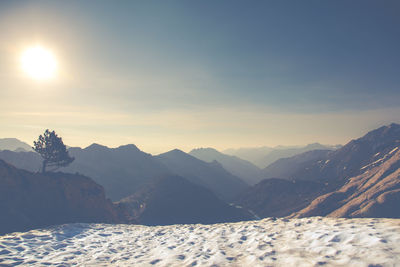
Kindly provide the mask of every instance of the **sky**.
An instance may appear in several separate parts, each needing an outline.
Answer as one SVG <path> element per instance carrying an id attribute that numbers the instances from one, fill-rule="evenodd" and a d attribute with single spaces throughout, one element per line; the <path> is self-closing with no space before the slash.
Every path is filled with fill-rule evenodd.
<path id="1" fill-rule="evenodd" d="M 344 144 L 374 128 L 394 122 L 400 123 L 400 1 L 284 1 L 235 1 L 99 1 L 17 1 L 0 1 L 0 137 L 15 137 L 31 144 L 47 128 L 56 130 L 67 145 L 85 147 L 95 142 L 112 147 L 132 143 L 147 152 L 154 154 L 177 148 L 187 151 L 197 147 L 212 147 L 222 150 L 228 148 L 307 144 L 317 142 L 325 144 Z M 35 45 L 40 45 L 52 51 L 57 61 L 57 74 L 52 80 L 35 81 L 20 69 L 21 52 Z"/>

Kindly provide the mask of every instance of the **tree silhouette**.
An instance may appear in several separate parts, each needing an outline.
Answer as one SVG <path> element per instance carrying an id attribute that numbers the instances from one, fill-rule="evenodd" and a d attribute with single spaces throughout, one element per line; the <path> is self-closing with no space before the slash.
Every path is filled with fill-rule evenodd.
<path id="1" fill-rule="evenodd" d="M 51 170 L 53 171 L 61 167 L 64 167 L 68 165 L 73 162 L 74 158 L 69 156 L 68 152 L 63 142 L 61 137 L 58 137 L 54 130 L 50 132 L 47 128 L 43 135 L 40 135 L 37 141 L 34 141 L 34 146 L 32 147 L 36 152 L 40 154 L 43 159 L 42 168 L 42 173 L 46 173 L 46 167 L 55 167 Z"/>

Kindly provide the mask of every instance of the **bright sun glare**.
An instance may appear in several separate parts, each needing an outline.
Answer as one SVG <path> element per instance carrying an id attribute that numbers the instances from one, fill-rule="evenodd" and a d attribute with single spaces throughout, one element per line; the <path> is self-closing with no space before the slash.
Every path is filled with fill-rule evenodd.
<path id="1" fill-rule="evenodd" d="M 57 67 L 57 62 L 54 54 L 50 51 L 40 46 L 35 46 L 27 49 L 22 53 L 21 57 L 21 61 L 22 69 L 31 77 L 37 80 L 47 80 L 53 78 L 55 75 Z"/>

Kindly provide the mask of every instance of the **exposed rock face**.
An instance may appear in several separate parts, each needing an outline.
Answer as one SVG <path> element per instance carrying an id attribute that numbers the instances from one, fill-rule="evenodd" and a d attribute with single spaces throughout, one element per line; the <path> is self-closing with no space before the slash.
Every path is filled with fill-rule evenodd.
<path id="1" fill-rule="evenodd" d="M 340 217 L 381 217 L 400 218 L 400 146 L 383 157 L 384 161 L 378 166 L 369 169 L 368 166 L 363 167 L 364 173 L 355 177 L 349 178 L 347 183 L 337 190 L 321 196 L 316 199 L 307 207 L 293 215 L 293 217 L 319 216 Z"/>
<path id="2" fill-rule="evenodd" d="M 240 193 L 250 186 L 238 177 L 233 175 L 223 168 L 221 164 L 215 161 L 209 163 L 198 159 L 182 151 L 176 149 L 162 154 L 155 157 L 170 170 L 175 174 L 185 178 L 186 179 L 195 184 L 205 187 L 210 190 L 222 199 L 228 202 L 230 201 Z"/>
<path id="3" fill-rule="evenodd" d="M 154 180 L 133 195 L 120 201 L 121 204 L 125 205 L 130 212 L 130 216 L 142 224 L 151 225 L 164 225 L 175 224 L 198 223 L 208 224 L 224 222 L 234 222 L 253 219 L 255 218 L 243 210 L 229 205 L 218 198 L 209 190 L 203 187 L 193 184 L 180 176 L 165 176 Z"/>
<path id="4" fill-rule="evenodd" d="M 30 229 L 56 224 L 60 224 L 76 222 L 91 222 L 116 223 L 125 221 L 118 208 L 106 199 L 103 187 L 97 184 L 89 178 L 81 175 L 77 175 L 61 173 L 48 173 L 44 174 L 34 173 L 18 169 L 0 160 L 0 212 L 1 216 L 0 225 L 0 234 L 15 231 L 23 231 Z"/>
<path id="5" fill-rule="evenodd" d="M 382 157 L 400 145 L 400 124 L 391 124 L 391 125 L 381 127 L 368 133 L 364 136 L 350 142 L 340 149 L 331 152 L 325 157 L 321 159 L 312 160 L 304 169 L 300 170 L 293 175 L 292 179 L 301 180 L 305 180 L 320 181 L 328 184 L 330 189 L 334 190 L 346 183 L 349 178 L 365 173 L 363 167 L 368 166 L 375 166 L 380 164 Z"/>
<path id="6" fill-rule="evenodd" d="M 246 194 L 242 195 L 238 202 L 245 207 L 254 211 L 263 217 L 274 216 L 317 216 L 354 217 L 398 217 L 400 212 L 399 191 L 399 178 L 398 171 L 400 164 L 397 157 L 400 146 L 400 125 L 392 124 L 372 131 L 359 139 L 353 140 L 343 147 L 335 151 L 329 152 L 323 152 L 320 156 L 298 164 L 294 171 L 277 168 L 277 178 L 281 172 L 283 178 L 289 178 L 297 183 L 292 184 L 288 181 L 286 186 L 277 186 L 284 181 L 274 182 L 266 180 L 252 187 Z M 301 157 L 314 152 L 308 152 L 303 155 L 299 155 L 288 160 L 296 161 L 296 157 Z M 305 181 L 312 182 L 314 186 L 308 187 L 303 185 Z M 278 213 L 273 209 L 275 205 L 280 209 Z M 290 165 L 286 168 L 291 169 Z"/>

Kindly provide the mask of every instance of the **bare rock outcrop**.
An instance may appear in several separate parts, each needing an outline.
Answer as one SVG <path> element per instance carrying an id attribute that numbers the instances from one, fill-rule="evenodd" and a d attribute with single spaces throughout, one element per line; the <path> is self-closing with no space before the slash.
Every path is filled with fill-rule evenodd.
<path id="1" fill-rule="evenodd" d="M 337 190 L 323 195 L 317 198 L 307 207 L 292 215 L 292 217 L 322 216 L 337 217 L 381 217 L 400 218 L 400 145 L 379 159 L 380 165 L 373 164 L 362 167 L 364 173 L 348 179 L 347 183 Z"/>

